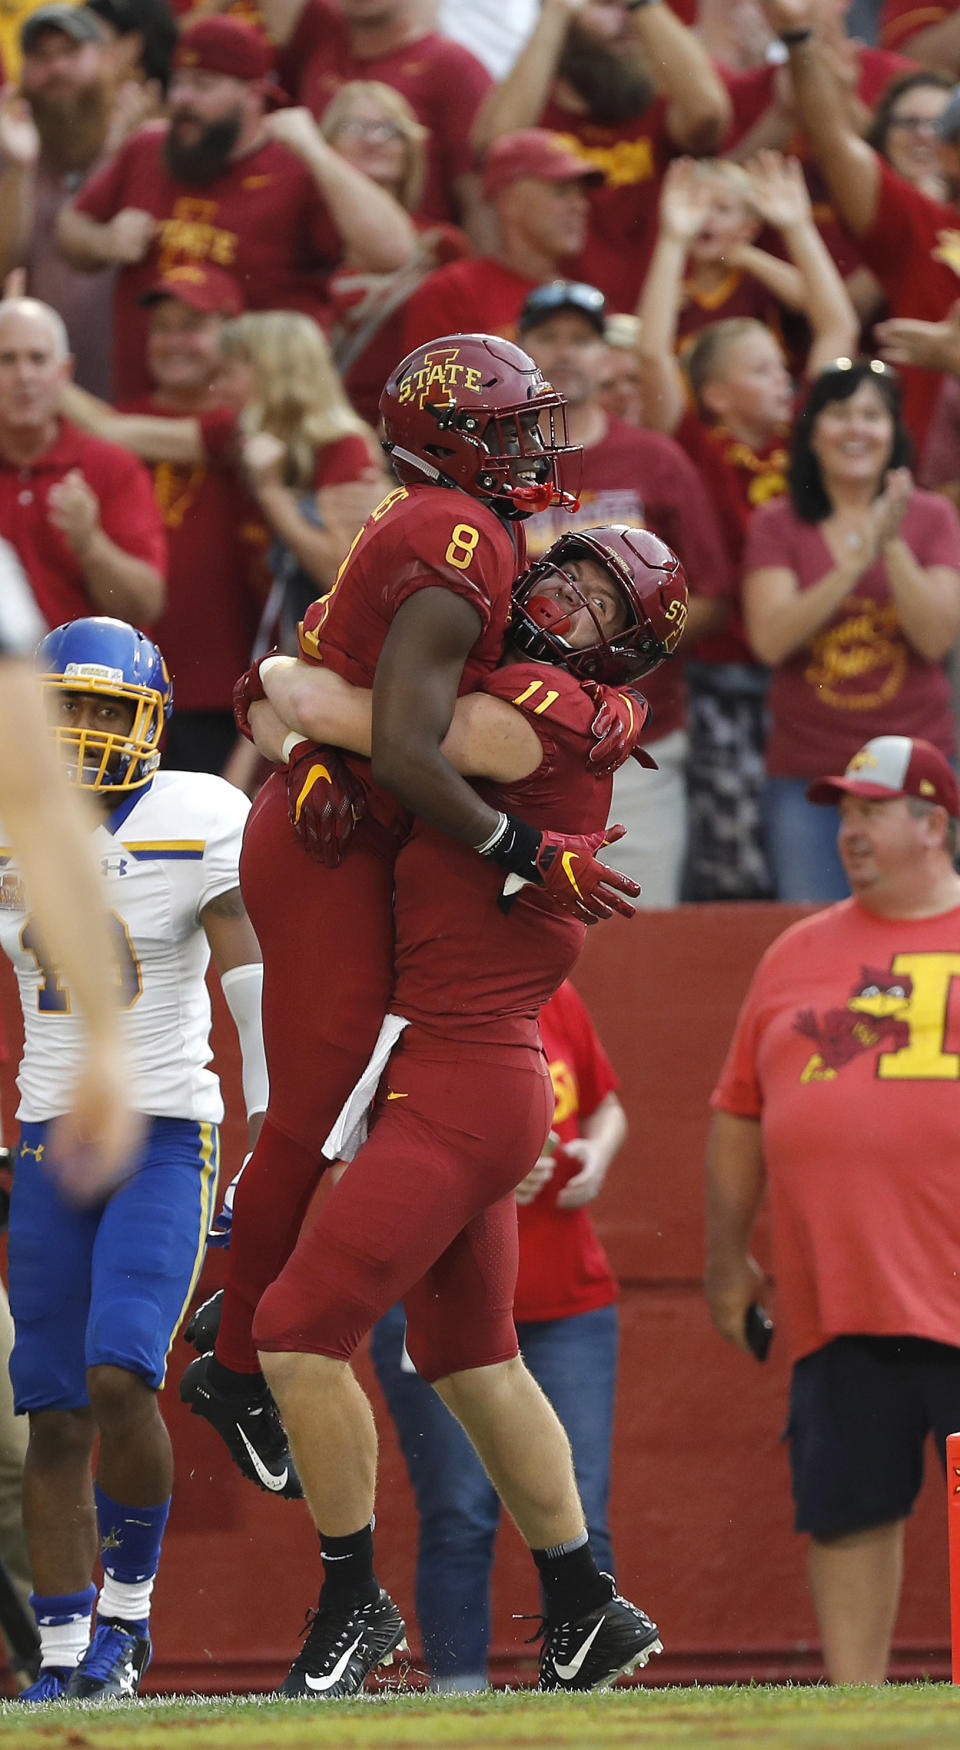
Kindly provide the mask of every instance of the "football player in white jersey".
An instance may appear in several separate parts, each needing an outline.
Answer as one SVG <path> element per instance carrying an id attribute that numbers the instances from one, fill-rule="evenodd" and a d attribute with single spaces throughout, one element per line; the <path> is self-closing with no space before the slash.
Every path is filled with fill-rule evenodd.
<path id="1" fill-rule="evenodd" d="M 51 1125 L 69 1104 L 85 1041 L 69 986 L 48 958 L 31 914 L 29 894 L 0 827 L 0 944 L 17 970 L 26 1040 L 18 1078 L 21 1133 L 16 1158 L 9 1238 L 10 1298 L 17 1332 L 10 1367 L 17 1410 L 29 1414 L 30 1436 L 24 1479 L 24 1517 L 30 1549 L 42 1660 L 39 1677 L 20 1701 L 134 1695 L 150 1657 L 149 1606 L 173 1484 L 170 1442 L 157 1402 L 168 1350 L 199 1273 L 216 1191 L 221 1096 L 208 1042 L 211 1014 L 204 974 L 212 955 L 241 1040 L 245 1103 L 253 1132 L 267 1103 L 267 1082 L 260 1024 L 261 954 L 239 893 L 238 862 L 248 803 L 239 791 L 214 775 L 156 771 L 173 692 L 162 657 L 148 638 L 122 621 L 91 617 L 60 627 L 42 640 L 37 657 L 59 755 L 71 781 L 92 797 L 100 813 L 92 839 L 105 882 L 134 1107 L 147 1121 L 134 1171 L 117 1187 L 80 1204 L 47 1169 Z M 92 1640 L 93 1570 L 98 1542 L 105 1572 Z M 99 1435 L 95 1484 L 90 1460 Z"/>

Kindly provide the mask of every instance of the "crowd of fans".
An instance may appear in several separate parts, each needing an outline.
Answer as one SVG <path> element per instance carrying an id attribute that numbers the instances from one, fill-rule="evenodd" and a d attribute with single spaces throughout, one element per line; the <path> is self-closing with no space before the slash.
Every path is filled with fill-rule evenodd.
<path id="1" fill-rule="evenodd" d="M 198 0 L 90 0 L 86 6 L 19 1 L 0 19 L 0 532 L 16 549 L 47 624 L 90 611 L 113 612 L 151 630 L 169 659 L 176 692 L 166 763 L 256 782 L 230 728 L 230 685 L 254 652 L 289 634 L 306 601 L 328 589 L 361 521 L 390 487 L 375 432 L 381 383 L 411 346 L 462 330 L 517 337 L 568 401 L 571 438 L 584 450 L 563 481 L 581 497 L 575 523 L 646 524 L 680 552 L 692 589 L 683 657 L 653 678 L 647 742 L 660 768 L 621 774 L 614 811 L 631 829 L 616 859 L 645 886 L 642 901 L 836 897 L 843 879 L 803 792 L 809 780 L 839 769 L 870 734 L 922 735 L 954 759 L 955 717 L 948 667 L 960 615 L 960 84 L 960 0 L 921 6 L 900 0 L 511 0 Z M 534 556 L 560 533 L 555 512 L 528 525 Z"/>

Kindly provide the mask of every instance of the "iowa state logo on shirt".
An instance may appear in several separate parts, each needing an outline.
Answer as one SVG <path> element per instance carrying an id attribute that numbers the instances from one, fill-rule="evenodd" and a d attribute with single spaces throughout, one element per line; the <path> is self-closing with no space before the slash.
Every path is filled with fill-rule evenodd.
<path id="1" fill-rule="evenodd" d="M 881 1080 L 960 1080 L 960 1052 L 944 1050 L 952 980 L 960 975 L 960 953 L 920 952 L 894 955 L 886 968 L 864 967 L 844 1006 L 828 1010 L 819 1016 L 812 1008 L 799 1011 L 794 1024 L 796 1032 L 813 1044 L 814 1050 L 801 1072 L 800 1082 L 833 1081 L 855 1058 L 877 1051 L 874 1075 Z"/>

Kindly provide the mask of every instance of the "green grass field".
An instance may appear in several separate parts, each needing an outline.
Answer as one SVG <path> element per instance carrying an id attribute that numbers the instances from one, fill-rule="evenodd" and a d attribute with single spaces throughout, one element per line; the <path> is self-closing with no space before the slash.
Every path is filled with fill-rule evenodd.
<path id="1" fill-rule="evenodd" d="M 172 1701 L 105 1704 L 54 1704 L 30 1711 L 9 1703 L 0 1705 L 0 1743 L 46 1750 L 84 1750 L 87 1746 L 113 1750 L 312 1750 L 325 1746 L 343 1750 L 402 1750 L 406 1747 L 455 1746 L 462 1750 L 572 1746 L 579 1750 L 605 1750 L 609 1747 L 677 1746 L 679 1750 L 851 1750 L 941 1750 L 960 1739 L 960 1691 L 947 1686 L 918 1684 L 878 1690 L 774 1687 L 631 1690 L 599 1695 L 545 1696 L 506 1692 L 458 1699 L 386 1694 L 353 1702 L 320 1704 L 248 1698 L 206 1702 Z"/>

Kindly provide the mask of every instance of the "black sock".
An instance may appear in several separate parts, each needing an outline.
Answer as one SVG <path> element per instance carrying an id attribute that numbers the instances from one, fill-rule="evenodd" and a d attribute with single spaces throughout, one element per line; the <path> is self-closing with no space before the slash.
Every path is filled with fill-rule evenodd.
<path id="1" fill-rule="evenodd" d="M 263 1374 L 259 1370 L 252 1373 L 240 1373 L 226 1367 L 212 1354 L 209 1364 L 207 1375 L 210 1385 L 221 1395 L 243 1398 L 259 1397 L 265 1394 L 267 1389 Z"/>
<path id="2" fill-rule="evenodd" d="M 360 1604 L 372 1602 L 379 1596 L 380 1589 L 374 1570 L 373 1526 L 369 1523 L 349 1536 L 333 1537 L 320 1533 L 324 1578 L 320 1602 L 325 1605 Z"/>
<path id="3" fill-rule="evenodd" d="M 581 1537 L 561 1546 L 532 1550 L 542 1586 L 546 1617 L 552 1622 L 575 1621 L 599 1608 L 609 1600 L 612 1594 L 610 1579 L 599 1572 L 585 1531 Z"/>

